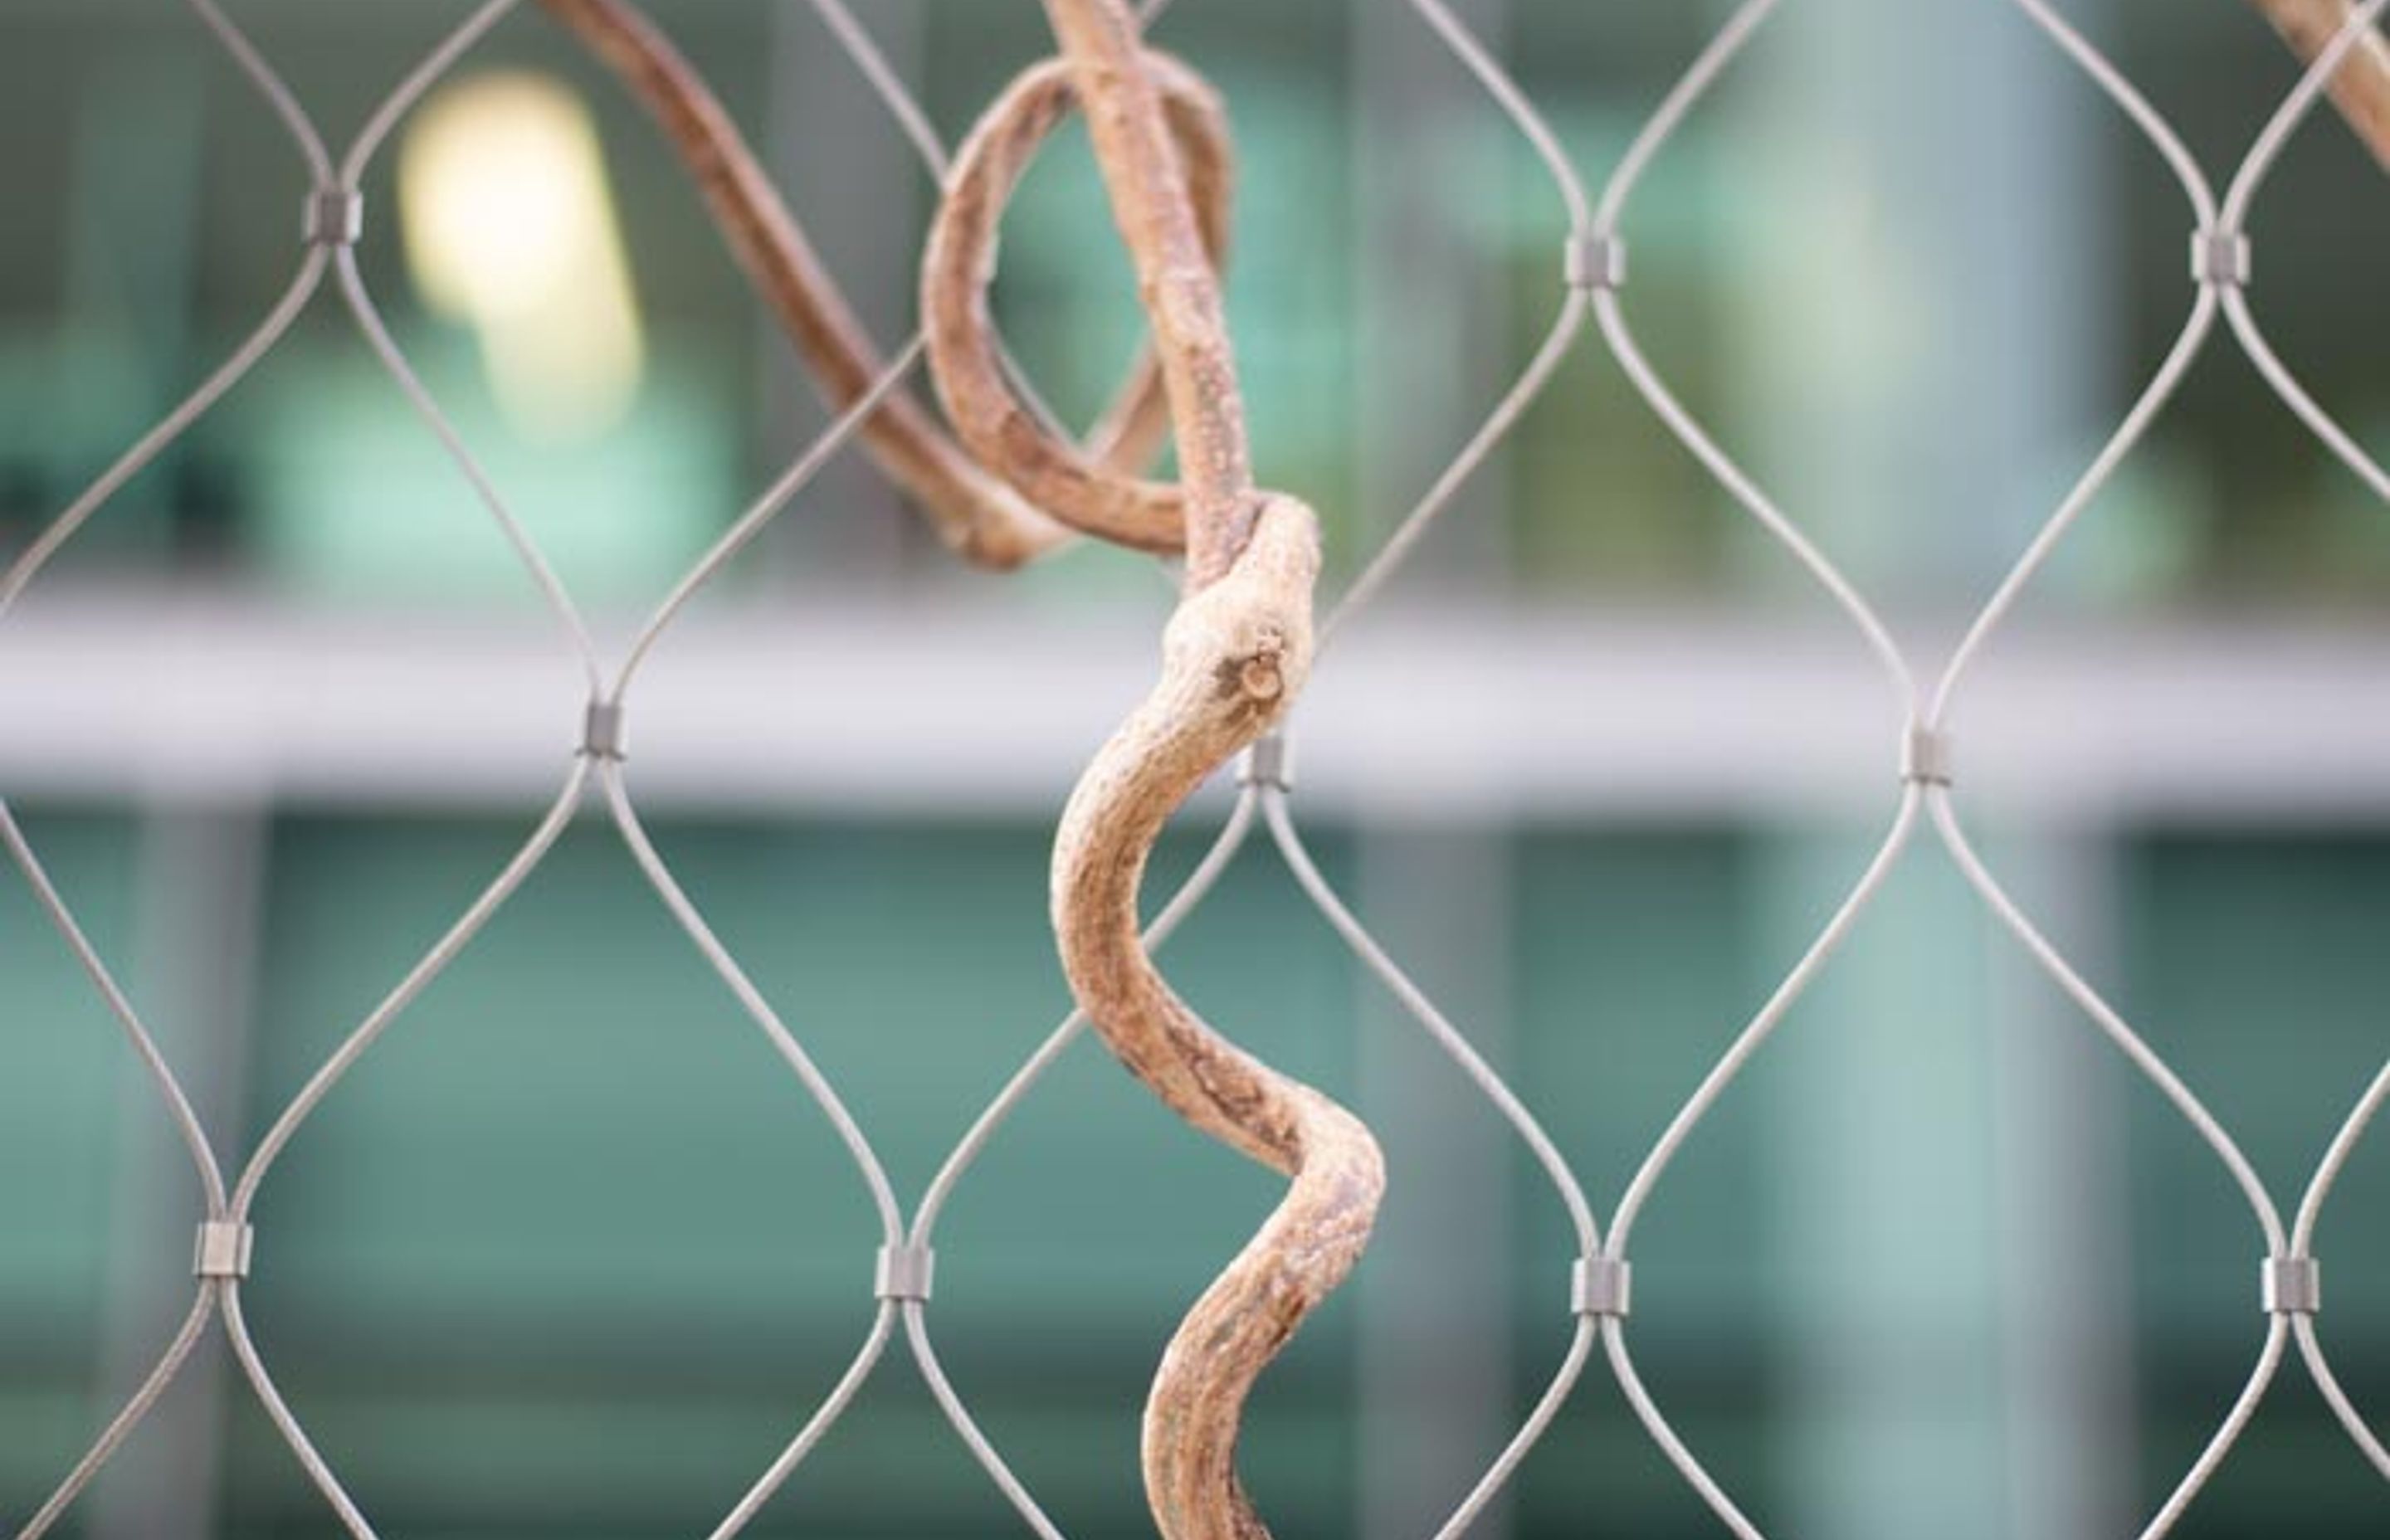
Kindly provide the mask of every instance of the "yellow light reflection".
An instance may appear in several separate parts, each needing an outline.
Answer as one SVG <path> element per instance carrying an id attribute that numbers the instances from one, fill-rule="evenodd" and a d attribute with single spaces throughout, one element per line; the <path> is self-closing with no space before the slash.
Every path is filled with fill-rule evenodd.
<path id="1" fill-rule="evenodd" d="M 582 102 L 559 83 L 526 72 L 500 72 L 463 81 L 442 91 L 417 116 L 401 151 L 399 193 L 406 254 L 415 281 L 430 308 L 474 328 L 498 407 L 519 430 L 546 440 L 585 439 L 618 422 L 636 394 L 644 363 L 644 345 L 618 223 L 594 124 Z"/>

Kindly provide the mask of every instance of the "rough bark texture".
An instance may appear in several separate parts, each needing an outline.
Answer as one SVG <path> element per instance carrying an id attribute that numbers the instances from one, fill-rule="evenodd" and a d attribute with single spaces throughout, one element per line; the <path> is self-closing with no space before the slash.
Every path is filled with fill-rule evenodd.
<path id="1" fill-rule="evenodd" d="M 730 250 L 802 353 L 819 390 L 835 411 L 854 405 L 887 366 L 729 116 L 700 76 L 643 13 L 624 0 L 540 0 L 552 18 L 610 70 L 656 121 L 687 170 Z M 953 441 L 912 396 L 893 392 L 861 428 L 862 441 L 894 483 L 921 507 L 945 545 L 974 564 L 997 569 L 1015 568 L 1064 542 L 1070 533 Z M 1090 462 L 1129 475 L 1149 462 L 1169 423 L 1159 366 L 1144 359 L 1084 452 Z M 1223 136 L 1203 145 L 1201 155 L 1225 164 L 1229 154 L 1217 114 L 1193 127 Z"/>
<path id="2" fill-rule="evenodd" d="M 1199 587 L 1221 577 L 1250 538 L 1258 506 L 1253 490 L 1242 403 L 1216 276 L 1203 249 L 1185 175 L 1131 16 L 1121 0 L 1047 0 L 1047 14 L 1072 72 L 1121 234 L 1132 256 L 1168 390 L 1188 508 L 1187 543 L 1189 584 Z"/>
<path id="3" fill-rule="evenodd" d="M 2390 45 L 2377 29 L 2358 44 L 2328 86 L 2332 101 L 2385 171 L 2390 169 Z M 2357 8 L 2349 0 L 2252 0 L 2303 61 L 2311 62 L 2322 53 Z"/>
<path id="4" fill-rule="evenodd" d="M 1189 527 L 1185 496 L 1177 484 L 1142 480 L 1107 466 L 1054 436 L 1017 397 L 996 345 L 987 298 L 1003 210 L 1038 148 L 1076 99 L 1072 72 L 1053 59 L 1028 69 L 987 110 L 958 150 L 942 203 L 932 227 L 923 265 L 921 307 L 939 397 L 960 439 L 987 465 L 1053 518 L 1088 533 L 1141 549 L 1171 553 L 1185 547 Z M 1210 88 L 1184 66 L 1159 53 L 1142 56 L 1159 88 L 1172 135 L 1183 155 L 1208 267 L 1216 268 L 1225 252 L 1233 176 L 1225 116 Z"/>
<path id="5" fill-rule="evenodd" d="M 1384 1181 L 1379 1149 L 1363 1124 L 1323 1095 L 1265 1066 L 1214 1032 L 1173 992 L 1150 962 L 1137 936 L 1137 896 L 1150 846 L 1172 813 L 1222 762 L 1278 722 L 1306 677 L 1311 649 L 1310 590 L 1317 564 L 1316 520 L 1292 499 L 1265 497 L 1249 542 L 1222 578 L 1189 595 L 1167 625 L 1162 682 L 1099 754 L 1068 803 L 1058 836 L 1052 907 L 1065 969 L 1076 996 L 1110 1048 L 1172 1109 L 1197 1128 L 1292 1177 L 1285 1200 L 1193 1308 L 1170 1341 L 1148 1401 L 1142 1448 L 1149 1499 L 1165 1540 L 1253 1540 L 1268 1533 L 1245 1498 L 1234 1467 L 1242 1405 L 1255 1380 L 1308 1313 L 1343 1281 L 1365 1247 Z"/>
<path id="6" fill-rule="evenodd" d="M 1185 481 L 1189 589 L 1164 632 L 1162 680 L 1099 754 L 1070 799 L 1057 837 L 1052 884 L 1053 915 L 1066 975 L 1099 1033 L 1130 1070 L 1189 1123 L 1291 1178 L 1281 1205 L 1187 1315 L 1165 1352 L 1144 1415 L 1143 1458 L 1149 1500 L 1164 1540 L 1266 1540 L 1268 1531 L 1246 1497 L 1234 1464 L 1243 1405 L 1255 1381 L 1305 1316 L 1345 1278 L 1366 1245 L 1384 1184 L 1381 1155 L 1365 1126 L 1322 1094 L 1264 1065 L 1211 1029 L 1167 986 L 1138 941 L 1137 899 L 1150 849 L 1171 815 L 1213 771 L 1282 719 L 1307 677 L 1313 643 L 1311 599 L 1318 564 L 1317 517 L 1296 499 L 1256 492 L 1250 470 L 1242 411 L 1217 288 L 1163 112 L 1162 93 L 1121 0 L 1047 0 L 1156 338 L 1170 394 Z"/>

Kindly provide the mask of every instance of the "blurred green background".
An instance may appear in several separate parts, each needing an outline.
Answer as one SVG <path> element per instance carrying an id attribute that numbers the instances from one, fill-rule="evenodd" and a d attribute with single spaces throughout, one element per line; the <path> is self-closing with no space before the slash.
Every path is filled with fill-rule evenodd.
<path id="1" fill-rule="evenodd" d="M 802 1422 L 862 1341 L 876 1226 L 849 1160 L 598 818 L 569 835 L 486 933 L 397 1023 L 265 1182 L 246 1294 L 266 1360 L 385 1535 L 448 1540 L 705 1534 Z M 1322 663 L 1297 799 L 1330 876 L 1522 1090 L 1607 1213 L 1673 1112 L 1804 949 L 1858 868 L 1887 807 L 1896 722 L 1848 635 L 1650 417 L 1597 346 L 1583 347 L 1383 601 Z M 1637 1226 L 1638 1362 L 1690 1444 L 1773 1535 L 2088 1540 L 2135 1533 L 2203 1445 L 2255 1358 L 2257 1233 L 2219 1165 L 2011 945 L 1935 852 L 1910 858 L 1839 960 L 1682 1154 Z M 571 748 L 578 686 L 536 596 L 447 462 L 328 298 L 219 410 L 75 540 L 0 635 L 0 780 L 32 843 L 177 1062 L 230 1164 L 527 834 Z M 2189 303 L 2188 213 L 2158 159 L 2011 6 L 1794 0 L 1661 158 L 1626 220 L 1645 349 L 1703 419 L 1937 659 L 2170 343 Z M 2390 517 L 2217 346 L 1985 659 L 1960 796 L 1995 867 L 2242 1140 L 2286 1208 L 2386 1047 Z M 1051 820 L 1074 769 L 1134 696 L 1169 595 L 1146 562 L 1075 551 L 1012 580 L 957 571 L 857 457 L 847 456 L 733 567 L 665 646 L 635 703 L 630 769 L 683 883 L 854 1109 L 909 1204 L 977 1111 L 1067 1007 L 1044 924 Z M 1556 306 L 1564 215 L 1525 146 L 1398 0 L 1177 0 L 1157 37 L 1227 95 L 1243 172 L 1231 298 L 1259 459 L 1324 511 L 1332 586 L 1351 578 L 1523 364 Z M 1256 850 L 1173 946 L 1171 971 L 1214 1019 L 1265 1056 L 1334 1090 L 1380 1129 L 1393 1196 L 1372 1258 L 1266 1380 L 1249 1420 L 1249 1474 L 1287 1535 L 1433 1533 L 1557 1367 L 1569 1329 L 1560 1206 L 1521 1149 L 1341 950 L 1271 854 Z M 618 653 L 676 572 L 825 419 L 650 127 L 531 6 L 506 22 L 451 80 L 469 93 L 495 77 L 595 129 L 576 178 L 611 253 L 587 302 L 636 339 L 600 361 L 545 355 L 503 297 L 444 295 L 399 183 L 420 147 L 403 131 L 370 179 L 361 254 L 399 338 Z M 195 22 L 168 0 L 7 0 L 0 10 L 0 548 L 15 552 L 255 324 L 295 263 L 296 156 Z M 1274 1179 L 1183 1131 L 1082 1044 L 963 1183 L 940 1231 L 933 1328 L 949 1372 L 1032 1489 L 1072 1534 L 1144 1534 L 1136 1417 L 1152 1364 L 1181 1310 L 1251 1232 Z M 28 1516 L 147 1367 L 187 1300 L 188 1168 L 149 1088 L 24 881 L 0 884 L 0 1523 Z M 829 262 L 882 338 L 901 336 L 933 184 L 810 8 L 792 0 L 680 0 L 653 7 L 756 137 Z M 2328 116 L 2297 143 L 2258 203 L 2255 303 L 2281 353 L 2377 454 L 2390 441 L 2382 173 Z M 337 1529 L 213 1339 L 63 1532 L 86 1536 L 330 1536 Z M 1084 417 L 1134 349 L 1138 317 L 1082 142 L 1066 133 L 1005 230 L 997 302 L 1017 356 L 1067 416 Z M 898 1354 L 750 1534 L 930 1537 L 1021 1532 Z M 1509 60 L 1598 180 L 1727 9 L 1479 0 L 1458 6 Z M 2222 180 L 2294 71 L 2266 31 L 2229 0 L 2070 6 Z M 1620 1403 L 1599 1365 L 1478 1534 L 1526 1537 L 1721 1534 Z M 2293 1365 L 2182 1540 L 2339 1540 L 2390 1533 L 2388 1494 Z M 457 6 L 253 0 L 235 9 L 336 140 L 463 10 Z M 1045 46 L 1029 0 L 854 0 L 949 137 Z M 2361 1149 L 2325 1214 L 2323 1334 L 2360 1405 L 2390 1409 L 2390 1176 L 2379 1141 Z M 1225 805 L 1215 791 L 1165 848 L 1164 878 L 1190 866 Z"/>

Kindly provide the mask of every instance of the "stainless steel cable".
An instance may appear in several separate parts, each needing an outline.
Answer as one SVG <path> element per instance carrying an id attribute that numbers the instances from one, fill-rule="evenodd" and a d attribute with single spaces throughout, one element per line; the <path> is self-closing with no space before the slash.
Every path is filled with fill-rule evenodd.
<path id="1" fill-rule="evenodd" d="M 32 847 L 11 809 L 0 802 L 0 840 L 29 883 L 39 905 L 124 1033 L 154 1084 L 177 1136 L 192 1161 L 203 1190 L 207 1214 L 212 1217 L 225 1213 L 225 1191 L 219 1163 L 186 1092 L 131 1000 L 92 943 Z"/>
<path id="2" fill-rule="evenodd" d="M 508 506 L 502 494 L 395 343 L 358 273 L 353 250 L 343 248 L 335 258 L 340 290 L 367 343 L 464 477 L 536 584 L 539 591 L 567 634 L 592 695 L 599 689 L 600 666 L 597 647 L 576 605 L 544 553 Z"/>
<path id="3" fill-rule="evenodd" d="M 237 1283 L 227 1279 L 213 1286 L 221 1289 L 221 1310 L 234 1354 L 271 1423 L 331 1509 L 341 1525 L 355 1540 L 378 1540 L 377 1533 L 294 1413 L 264 1363 L 244 1316 Z"/>
<path id="4" fill-rule="evenodd" d="M 943 190 L 949 178 L 951 156 L 924 107 L 905 82 L 871 32 L 857 19 L 843 0 L 813 0 L 815 9 Z M 1028 372 L 1018 363 L 1008 343 L 999 338 L 996 343 L 997 359 L 1009 382 L 1038 424 L 1059 441 L 1072 436 Z M 1149 26 L 1163 9 L 1163 3 L 1152 3 L 1140 15 L 1141 23 Z M 917 331 L 907 349 L 918 350 L 922 346 L 921 334 Z"/>
<path id="5" fill-rule="evenodd" d="M 1553 1140 L 1509 1085 L 1356 918 L 1317 866 L 1295 827 L 1283 783 L 1263 788 L 1263 808 L 1275 846 L 1304 893 L 1355 956 L 1507 1123 L 1531 1154 L 1561 1201 L 1575 1235 L 1581 1260 L 1601 1256 L 1600 1228 L 1581 1186 Z M 1574 1388 L 1589 1357 L 1595 1316 L 1580 1314 L 1561 1365 L 1523 1423 L 1436 1534 L 1442 1540 L 1460 1535 L 1497 1494 L 1541 1438 Z"/>
<path id="6" fill-rule="evenodd" d="M 335 181 L 331 158 L 320 133 L 289 87 L 260 54 L 245 32 L 225 16 L 214 0 L 187 0 L 191 9 L 283 123 L 299 148 L 314 186 L 325 186 Z"/>
<path id="7" fill-rule="evenodd" d="M 943 1162 L 924 1194 L 911 1226 L 909 1244 L 926 1251 L 931 1246 L 936 1221 L 959 1181 L 1054 1062 L 1086 1032 L 1086 1018 L 1076 1011 L 1064 1020 L 1021 1066 Z M 1044 1540 L 1062 1540 L 1061 1533 L 1009 1467 L 953 1386 L 939 1359 L 928 1331 L 922 1301 L 905 1302 L 907 1338 L 921 1373 L 952 1426 L 1005 1497 Z M 1238 798 L 1225 825 L 1193 871 L 1146 930 L 1147 947 L 1158 949 L 1207 898 L 1245 845 L 1255 819 L 1256 797 L 1249 788 Z"/>
<path id="8" fill-rule="evenodd" d="M 923 356 L 924 341 L 917 332 L 879 377 L 730 527 L 669 592 L 633 642 L 610 690 L 602 697 L 609 704 L 620 704 L 642 664 L 668 627 L 698 592 L 712 582 L 846 445 L 890 393 L 897 390 Z"/>
<path id="9" fill-rule="evenodd" d="M 328 264 L 323 248 L 310 248 L 292 280 L 255 330 L 211 377 L 103 473 L 10 564 L 0 581 L 0 618 L 11 610 L 28 584 L 107 502 L 206 415 L 279 342 L 319 289 Z"/>
<path id="10" fill-rule="evenodd" d="M 37 1540 L 56 1523 L 158 1403 L 202 1339 L 217 1310 L 217 1286 L 212 1281 L 200 1283 L 192 1304 L 159 1362 L 65 1478 L 18 1533 L 19 1540 Z"/>
<path id="11" fill-rule="evenodd" d="M 1320 626 L 1321 647 L 1325 647 L 1341 627 L 1379 594 L 1464 485 L 1505 441 L 1541 393 L 1584 334 L 1587 307 L 1584 294 L 1571 291 L 1528 367 L 1462 450 L 1398 525 L 1391 538 L 1330 610 Z"/>
<path id="12" fill-rule="evenodd" d="M 710 1540 L 728 1540 L 743 1531 L 847 1410 L 882 1357 L 891 1331 L 894 1306 L 885 1302 L 877 1309 L 867 1339 L 841 1378 L 795 1437 L 711 1534 Z"/>
<path id="13" fill-rule="evenodd" d="M 1907 849 L 1916 827 L 1920 800 L 1912 788 L 1902 798 L 1894 823 L 1854 887 L 1813 943 L 1667 1125 L 1660 1140 L 1638 1167 L 1613 1219 L 1608 1256 L 1624 1261 L 1627 1238 L 1663 1174 L 1681 1147 L 1708 1116 L 1746 1065 L 1772 1035 L 1826 964 L 1842 947 Z M 1633 1367 L 1625 1341 L 1625 1320 L 1605 1321 L 1605 1348 L 1614 1374 L 1635 1414 L 1697 1495 L 1742 1540 L 1760 1540 L 1760 1534 L 1676 1431 Z"/>
<path id="14" fill-rule="evenodd" d="M 1860 884 L 1752 1031 L 1747 1031 L 1663 1139 L 1659 1158 L 1706 1115 L 1719 1088 L 1865 907 L 1915 827 L 1921 798 L 1941 843 L 1987 907 L 2206 1143 L 2241 1189 L 2257 1221 L 2269 1262 L 2284 1257 L 2286 1238 L 2275 1202 L 2233 1139 L 2165 1060 L 2100 996 L 2006 894 L 1965 838 L 1951 802 L 1944 726 L 1957 683 L 2059 543 L 2096 498 L 2172 397 L 2212 333 L 2218 308 L 2245 314 L 2237 280 L 2202 269 L 2189 317 L 2167 355 L 2092 464 L 2044 523 L 1962 635 L 1932 696 L 1908 729 L 1911 758 L 1895 828 Z M 2128 116 L 2173 171 L 2191 204 L 2196 238 L 2238 237 L 2251 188 L 2341 58 L 2390 0 L 2377 0 L 2354 15 L 2252 151 L 2220 212 L 2206 180 L 2178 135 L 2114 66 L 2040 0 L 2018 0 L 2022 7 Z M 1915 701 L 1914 671 L 1869 603 L 1725 454 L 1666 388 L 1626 330 L 1614 287 L 1595 295 L 1602 332 L 1632 381 L 1679 439 L 1836 601 L 1866 637 L 1905 700 Z M 2307 1315 L 2274 1310 L 2256 1363 L 2217 1430 L 2140 1534 L 2153 1540 L 2169 1533 L 2237 1443 L 2276 1373 L 2295 1319 L 2304 1350 L 2314 1337 Z M 1776 2 L 1754 0 L 1735 13 L 1630 149 L 1602 199 L 1596 226 L 1607 236 L 1624 211 L 1626 190 Z M 1626 1354 L 1623 1322 L 1607 1322 L 1613 1369 L 1645 1424 L 1719 1518 L 1742 1540 L 1759 1540 L 1761 1533 L 1668 1429 Z M 1613 1225 L 1613 1247 L 1620 1248 L 1649 1185 L 1639 1174 Z M 2362 1429 L 2334 1388 L 2325 1392 L 2354 1433 Z M 2318 431 L 2346 460 L 2346 439 Z M 2297 411 L 2305 394 L 2276 386 Z M 2362 1102 L 2353 1121 L 2360 1131 L 2371 1109 Z M 2358 1433 L 2370 1457 L 2379 1447 L 2370 1434 Z M 2253 347 L 2263 371 L 2271 354 Z"/>
<path id="15" fill-rule="evenodd" d="M 872 34 L 857 20 L 843 0 L 814 0 L 815 8 L 887 109 L 932 175 L 943 185 L 949 173 L 948 150 L 922 106 L 903 81 Z"/>
<path id="16" fill-rule="evenodd" d="M 2358 45 L 2372 34 L 2390 0 L 2371 0 L 2355 7 L 2264 128 L 2229 185 L 2217 226 L 2226 235 L 2245 240 L 2246 224 L 2256 197 L 2293 136 L 2312 114 L 2333 74 Z M 2267 340 L 2248 304 L 2244 281 L 2222 285 L 2222 302 L 2230 332 L 2265 383 L 2321 443 L 2386 505 L 2390 505 L 2390 474 L 2313 397 Z M 2288 1256 L 2312 1265 L 2314 1239 L 2321 1210 L 2345 1166 L 2390 1095 L 2390 1063 L 2369 1084 L 2330 1141 L 2299 1202 L 2288 1244 Z M 2302 1361 L 2329 1408 L 2359 1452 L 2386 1480 L 2390 1480 L 2390 1447 L 2374 1430 L 2332 1369 L 2311 1308 L 2288 1316 Z"/>
<path id="17" fill-rule="evenodd" d="M 317 1069 L 275 1119 L 251 1156 L 233 1192 L 229 1213 L 236 1222 L 246 1223 L 256 1194 L 265 1176 L 298 1131 L 369 1048 L 467 947 L 539 866 L 571 823 L 588 781 L 587 764 L 576 761 L 561 790 L 526 841 L 456 920 Z"/>
<path id="18" fill-rule="evenodd" d="M 599 770 L 599 785 L 617 828 L 645 877 L 714 972 L 802 1082 L 852 1156 L 869 1193 L 885 1245 L 894 1245 L 902 1238 L 903 1218 L 893 1187 L 867 1136 L 822 1072 L 716 935 L 656 851 L 628 798 L 619 761 L 608 760 Z"/>

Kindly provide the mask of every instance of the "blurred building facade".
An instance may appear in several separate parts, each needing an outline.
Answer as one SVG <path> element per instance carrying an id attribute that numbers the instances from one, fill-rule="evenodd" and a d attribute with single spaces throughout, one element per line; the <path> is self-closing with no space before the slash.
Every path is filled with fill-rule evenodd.
<path id="1" fill-rule="evenodd" d="M 326 1450 L 390 1533 L 417 1537 L 699 1534 L 828 1386 L 867 1321 L 875 1235 L 842 1152 L 598 823 L 578 829 L 293 1146 L 260 1203 L 260 1338 Z M 1326 865 L 1405 962 L 1528 1096 L 1602 1205 L 1831 909 L 1889 801 L 1896 724 L 1865 657 L 1588 347 L 1325 662 L 1299 727 L 1299 795 Z M 2255 1355 L 2260 1249 L 2227 1177 L 2001 935 L 1937 853 L 1908 861 L 1848 951 L 1687 1150 L 1638 1232 L 1636 1328 L 1645 1375 L 1703 1455 L 1775 1534 L 2041 1540 L 2129 1534 L 2204 1441 Z M 240 1149 L 507 857 L 571 751 L 572 664 L 483 513 L 328 303 L 215 415 L 122 494 L 0 628 L 0 784 L 102 950 L 122 966 L 226 1149 Z M 2094 452 L 2179 321 L 2186 230 L 2165 171 L 2041 37 L 1995 3 L 1794 0 L 1660 163 L 1629 222 L 1645 345 L 1723 436 L 1934 657 Z M 2215 349 L 1988 659 L 1961 724 L 1962 792 L 2016 886 L 2285 1191 L 2380 1063 L 2390 739 L 2390 520 L 2223 349 Z M 957 571 L 858 456 L 810 490 L 668 642 L 636 720 L 633 769 L 665 854 L 850 1099 L 907 1195 L 1064 1009 L 1044 901 L 1046 841 L 1071 776 L 1136 695 L 1169 593 L 1145 562 L 1074 552 L 1020 577 Z M 1343 583 L 1489 410 L 1557 304 L 1563 218 L 1523 146 L 1397 0 L 1178 0 L 1159 39 L 1222 89 L 1242 147 L 1233 314 L 1268 480 L 1322 507 Z M 1382 1130 L 1394 1197 L 1355 1293 L 1272 1374 L 1252 1418 L 1252 1478 L 1284 1534 L 1429 1532 L 1525 1408 L 1568 1330 L 1564 1223 L 1523 1152 L 1339 949 L 1266 852 L 1253 853 L 1171 954 L 1214 1018 L 1277 1062 L 1334 1086 Z M 165 0 L 12 0 L 0 17 L 0 547 L 14 553 L 252 324 L 288 272 L 302 174 L 264 112 Z M 533 83 L 588 117 L 636 343 L 617 395 L 574 417 L 529 415 L 495 360 L 498 300 L 445 297 L 418 249 L 392 156 L 368 191 L 367 277 L 410 352 L 610 638 L 826 419 L 649 125 L 531 9 L 509 20 L 456 78 Z M 1271 1182 L 1187 1135 L 1083 1045 L 970 1176 L 941 1239 L 939 1340 L 962 1387 L 1040 1498 L 1075 1534 L 1135 1534 L 1145 1378 L 1177 1313 L 1268 1202 Z M 23 883 L 0 883 L 0 1514 L 24 1513 L 78 1452 L 162 1340 L 181 1302 L 193 1192 L 149 1090 Z M 884 339 L 906 326 L 932 178 L 807 6 L 657 6 L 764 146 L 826 257 Z M 2329 120 L 2310 126 L 2261 203 L 2255 297 L 2281 350 L 2369 443 L 2390 423 L 2376 319 L 2390 220 L 2377 170 Z M 212 1349 L 76 1517 L 88 1536 L 328 1536 L 334 1523 Z M 1137 319 L 1083 146 L 1066 141 L 1010 217 L 997 303 L 1012 347 L 1065 416 L 1084 417 L 1135 347 Z M 910 1370 L 893 1363 L 753 1533 L 872 1536 L 1013 1533 Z M 1477 0 L 1464 7 L 1598 174 L 1724 13 L 1716 6 Z M 2229 166 L 2293 78 L 2292 62 L 2238 7 L 2105 0 L 2075 7 L 2211 165 Z M 2179 1534 L 2341 1540 L 2390 1524 L 2386 1495 L 2294 1371 Z M 1616 1400 L 1590 1381 L 1483 1533 L 1704 1536 L 1716 1531 Z M 333 133 L 353 123 L 449 18 L 420 7 L 261 0 L 241 14 Z M 1042 47 L 1036 6 L 857 0 L 949 135 Z M 2327 1221 L 2327 1334 L 2360 1403 L 2390 1405 L 2390 1163 L 2360 1151 Z M 1215 793 L 1164 853 L 1182 872 L 1219 820 Z"/>

